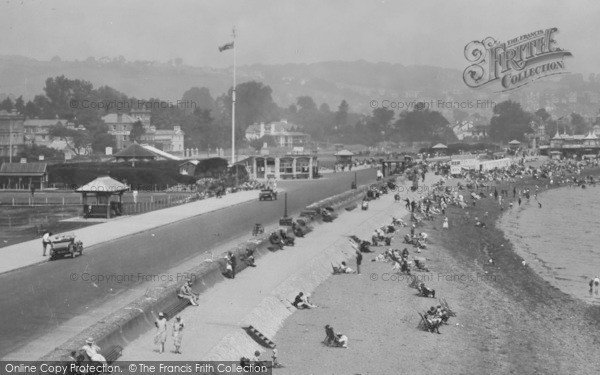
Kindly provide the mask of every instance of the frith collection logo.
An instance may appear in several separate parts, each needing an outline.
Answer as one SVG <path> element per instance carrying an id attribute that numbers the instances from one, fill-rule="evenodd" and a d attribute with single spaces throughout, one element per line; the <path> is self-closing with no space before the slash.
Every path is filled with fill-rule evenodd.
<path id="1" fill-rule="evenodd" d="M 496 92 L 508 91 L 521 87 L 541 78 L 566 73 L 564 57 L 572 57 L 571 53 L 558 47 L 553 35 L 558 32 L 558 28 L 550 28 L 545 30 L 538 30 L 501 43 L 490 37 L 480 41 L 473 41 L 466 45 L 464 53 L 467 60 L 473 64 L 467 67 L 463 74 L 463 79 L 467 86 L 475 88 L 490 84 L 499 84 L 501 88 Z"/>

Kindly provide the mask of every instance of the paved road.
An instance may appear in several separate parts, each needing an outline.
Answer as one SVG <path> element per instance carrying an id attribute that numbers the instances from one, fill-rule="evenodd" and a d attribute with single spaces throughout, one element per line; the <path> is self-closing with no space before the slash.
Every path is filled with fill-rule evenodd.
<path id="1" fill-rule="evenodd" d="M 140 283 L 137 275 L 156 275 L 222 243 L 250 232 L 254 223 L 273 224 L 283 215 L 283 199 L 271 202 L 250 202 L 152 230 L 153 236 L 148 233 L 142 233 L 101 245 L 77 258 L 45 263 L 41 265 L 5 274 L 0 276 L 0 293 L 3 301 L 0 306 L 0 358 L 30 341 L 57 327 L 68 320 L 108 301 L 121 290 L 132 288 Z M 324 179 L 312 181 L 280 182 L 280 187 L 288 192 L 288 212 L 292 215 L 314 201 L 348 190 L 354 178 L 354 172 L 325 175 Z M 83 274 L 88 275 L 135 275 L 132 279 L 124 279 L 120 282 L 103 282 L 80 281 Z M 375 179 L 375 171 L 370 169 L 357 171 L 359 185 L 368 183 Z M 72 275 L 77 275 L 78 281 L 71 281 Z"/>

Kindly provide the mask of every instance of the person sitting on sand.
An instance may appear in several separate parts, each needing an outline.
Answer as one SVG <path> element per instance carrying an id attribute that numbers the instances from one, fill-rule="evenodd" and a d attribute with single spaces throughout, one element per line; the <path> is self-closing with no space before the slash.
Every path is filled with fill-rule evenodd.
<path id="1" fill-rule="evenodd" d="M 343 273 L 354 273 L 354 270 L 347 266 L 345 261 L 342 261 L 340 266 L 339 267 L 340 271 Z"/>
<path id="2" fill-rule="evenodd" d="M 436 312 L 436 308 L 432 306 L 426 313 L 425 316 L 430 326 L 430 332 L 433 333 L 434 331 L 439 334 L 441 334 L 439 331 L 439 326 L 442 322 L 442 318 L 438 316 Z"/>
<path id="3" fill-rule="evenodd" d="M 295 298 L 294 302 L 291 304 L 298 309 L 308 309 L 313 308 L 318 306 L 311 304 L 308 298 L 309 298 L 309 294 L 304 294 L 303 292 L 299 292 L 299 293 Z"/>
<path id="4" fill-rule="evenodd" d="M 345 335 L 341 333 L 337 333 L 336 338 L 336 344 L 340 347 L 344 348 L 348 348 L 348 337 Z"/>
<path id="5" fill-rule="evenodd" d="M 191 287 L 192 282 L 189 279 L 187 282 L 182 285 L 179 291 L 178 295 L 180 298 L 187 299 L 189 300 L 191 305 L 196 306 L 198 306 L 198 301 L 199 295 L 195 294 Z"/>

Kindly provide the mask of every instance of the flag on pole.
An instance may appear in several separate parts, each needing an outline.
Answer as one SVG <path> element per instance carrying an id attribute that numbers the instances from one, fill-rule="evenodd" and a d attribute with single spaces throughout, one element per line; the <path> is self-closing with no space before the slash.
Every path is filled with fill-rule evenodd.
<path id="1" fill-rule="evenodd" d="M 218 47 L 219 48 L 219 52 L 222 52 L 226 50 L 231 49 L 234 47 L 234 42 L 232 42 L 227 44 L 226 44 L 222 46 Z"/>

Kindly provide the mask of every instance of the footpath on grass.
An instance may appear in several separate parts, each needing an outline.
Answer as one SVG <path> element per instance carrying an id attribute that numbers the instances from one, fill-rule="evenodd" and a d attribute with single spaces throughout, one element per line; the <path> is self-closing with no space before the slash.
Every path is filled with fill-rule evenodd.
<path id="1" fill-rule="evenodd" d="M 257 190 L 251 190 L 229 194 L 220 199 L 212 198 L 154 211 L 138 215 L 117 217 L 108 222 L 98 224 L 68 232 L 75 234 L 77 240 L 82 240 L 84 247 L 84 253 L 93 246 L 149 230 L 196 216 L 257 199 Z M 42 243 L 41 239 L 28 241 L 5 247 L 0 249 L 0 274 L 48 261 L 49 257 L 43 257 Z"/>
<path id="2" fill-rule="evenodd" d="M 182 354 L 175 354 L 171 336 L 172 321 L 169 322 L 169 338 L 165 353 L 160 354 L 153 342 L 154 330 L 149 330 L 127 345 L 120 360 L 126 361 L 159 360 L 163 361 L 188 360 L 239 360 L 241 356 L 251 357 L 255 350 L 265 350 L 251 339 L 243 328 L 251 325 L 268 337 L 273 337 L 286 319 L 294 310 L 289 303 L 299 291 L 310 292 L 331 275 L 331 264 L 338 264 L 347 258 L 354 265 L 355 251 L 349 241 L 349 236 L 356 235 L 362 238 L 370 238 L 374 228 L 391 222 L 391 218 L 405 206 L 401 203 L 393 203 L 393 194 L 389 194 L 370 202 L 370 208 L 365 211 L 357 208 L 349 212 L 339 209 L 340 217 L 333 222 L 320 224 L 304 238 L 297 238 L 296 245 L 258 258 L 256 268 L 247 268 L 231 279 L 218 283 L 202 293 L 198 307 L 189 307 L 180 313 L 185 326 L 182 348 Z"/>

